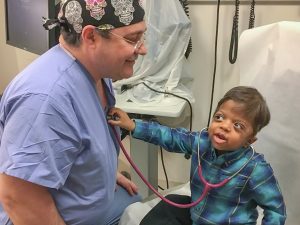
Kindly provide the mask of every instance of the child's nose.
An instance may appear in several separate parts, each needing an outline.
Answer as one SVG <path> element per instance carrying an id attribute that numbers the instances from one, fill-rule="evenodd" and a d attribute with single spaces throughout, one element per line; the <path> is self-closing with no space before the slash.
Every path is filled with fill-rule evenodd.
<path id="1" fill-rule="evenodd" d="M 230 131 L 231 127 L 231 125 L 230 121 L 226 120 L 224 120 L 221 124 L 221 128 L 225 131 Z"/>

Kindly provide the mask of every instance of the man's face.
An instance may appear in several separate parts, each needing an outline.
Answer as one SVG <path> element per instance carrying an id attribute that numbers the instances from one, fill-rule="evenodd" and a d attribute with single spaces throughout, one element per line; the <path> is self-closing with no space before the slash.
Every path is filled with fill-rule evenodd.
<path id="1" fill-rule="evenodd" d="M 135 62 L 139 55 L 145 55 L 147 52 L 145 45 L 140 42 L 144 37 L 144 33 L 146 30 L 146 25 L 144 21 L 139 23 L 114 29 L 109 33 L 109 38 L 105 38 L 101 37 L 101 44 L 99 44 L 95 57 L 100 57 L 93 60 L 96 65 L 98 60 L 103 61 L 99 63 L 103 67 L 98 69 L 101 71 L 101 76 L 112 78 L 114 80 L 119 80 L 133 76 L 133 67 Z"/>

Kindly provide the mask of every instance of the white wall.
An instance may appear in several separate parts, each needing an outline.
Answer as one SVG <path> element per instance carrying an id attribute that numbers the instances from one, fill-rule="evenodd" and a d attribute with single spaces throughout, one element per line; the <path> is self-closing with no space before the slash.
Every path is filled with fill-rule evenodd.
<path id="1" fill-rule="evenodd" d="M 216 5 L 190 5 L 190 15 L 193 29 L 192 33 L 193 45 L 193 51 L 190 57 L 190 60 L 193 74 L 195 78 L 194 86 L 193 90 L 196 98 L 196 103 L 194 106 L 194 115 L 199 117 L 194 121 L 194 129 L 200 129 L 206 125 L 209 102 L 209 96 L 211 85 L 213 71 L 214 55 L 214 43 L 215 33 L 216 11 Z M 234 12 L 234 5 L 221 5 L 220 12 L 218 60 L 218 63 L 216 79 L 216 101 L 230 88 L 239 83 L 239 73 L 237 64 L 231 65 L 228 60 L 230 39 L 232 26 L 232 19 Z M 256 5 L 256 19 L 255 26 L 260 26 L 284 20 L 300 21 L 300 1 L 298 5 L 288 5 L 290 6 L 280 5 L 275 6 L 269 5 Z M 249 7 L 248 5 L 242 5 L 240 8 L 240 14 L 239 34 L 248 27 Z"/>

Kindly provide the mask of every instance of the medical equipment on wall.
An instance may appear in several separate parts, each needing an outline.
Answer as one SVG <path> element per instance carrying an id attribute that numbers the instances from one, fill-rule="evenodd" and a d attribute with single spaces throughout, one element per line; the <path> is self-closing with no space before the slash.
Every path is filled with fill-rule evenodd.
<path id="1" fill-rule="evenodd" d="M 179 0 L 184 10 L 186 15 L 189 17 L 189 11 L 188 4 L 188 0 Z M 187 59 L 192 51 L 192 40 L 190 36 L 189 42 L 187 48 L 185 52 L 185 56 Z"/>
<path id="2" fill-rule="evenodd" d="M 112 129 L 117 140 L 121 148 L 121 149 L 128 161 L 143 181 L 148 187 L 150 189 L 160 198 L 165 202 L 173 206 L 180 208 L 190 208 L 200 203 L 212 188 L 218 188 L 223 186 L 240 172 L 252 159 L 254 155 L 254 149 L 250 146 L 252 150 L 252 154 L 248 160 L 234 173 L 229 177 L 218 183 L 214 184 L 207 182 L 203 176 L 202 171 L 202 169 L 200 161 L 200 138 L 201 134 L 204 129 L 201 130 L 199 134 L 199 139 L 197 147 L 198 163 L 198 170 L 197 170 L 199 178 L 204 185 L 204 189 L 203 192 L 199 198 L 195 201 L 191 203 L 187 204 L 179 204 L 171 201 L 167 199 L 163 196 L 148 182 L 139 169 L 132 160 L 128 154 L 121 141 L 114 127 L 112 127 Z M 113 119 L 115 117 L 110 115 L 109 119 Z"/>
<path id="3" fill-rule="evenodd" d="M 238 49 L 238 45 L 239 37 L 238 32 L 239 16 L 239 12 L 240 0 L 236 0 L 235 3 L 235 14 L 233 18 L 232 30 L 231 37 L 229 52 L 229 61 L 232 65 L 233 64 L 235 63 L 237 59 Z M 249 21 L 249 25 L 248 29 L 252 29 L 254 27 L 255 17 L 255 0 L 253 0 L 251 1 L 250 12 Z"/>
<path id="4" fill-rule="evenodd" d="M 144 0 L 146 16 L 145 19 L 147 25 L 146 38 L 145 44 L 148 51 L 146 55 L 138 58 L 134 66 L 134 75 L 130 78 L 117 81 L 113 83 L 116 93 L 120 93 L 122 86 L 127 85 L 133 87 L 122 93 L 129 100 L 142 106 L 158 105 L 163 99 L 168 97 L 163 94 L 151 92 L 148 88 L 141 84 L 143 82 L 155 90 L 171 92 L 186 98 L 193 102 L 194 98 L 189 87 L 193 82 L 187 67 L 188 63 L 185 56 L 187 52 L 191 36 L 191 23 L 186 13 L 187 9 L 186 0 L 170 0 L 166 1 Z"/>

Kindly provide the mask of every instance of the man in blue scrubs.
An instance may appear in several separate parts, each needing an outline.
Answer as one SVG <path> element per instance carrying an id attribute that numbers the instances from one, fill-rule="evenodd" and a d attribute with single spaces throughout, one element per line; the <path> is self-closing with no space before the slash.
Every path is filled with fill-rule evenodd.
<path id="1" fill-rule="evenodd" d="M 100 225 L 117 224 L 120 216 L 126 206 L 140 199 L 135 184 L 117 172 L 117 163 L 119 147 L 112 131 L 106 120 L 107 112 L 115 103 L 111 81 L 131 77 L 133 73 L 133 66 L 138 56 L 146 54 L 143 38 L 146 27 L 144 20 L 144 11 L 139 0 L 118 1 L 114 0 L 62 0 L 58 18 L 45 21 L 44 28 L 49 29 L 59 25 L 61 30 L 60 44 L 54 47 L 41 56 L 15 77 L 3 94 L 0 106 L 0 225 L 12 224 L 20 225 Z"/>

